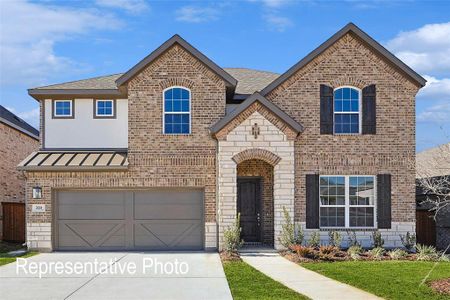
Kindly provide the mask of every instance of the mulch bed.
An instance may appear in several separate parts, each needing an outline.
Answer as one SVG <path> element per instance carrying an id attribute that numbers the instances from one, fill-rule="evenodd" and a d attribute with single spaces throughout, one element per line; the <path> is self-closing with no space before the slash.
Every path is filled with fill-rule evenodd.
<path id="1" fill-rule="evenodd" d="M 219 253 L 220 257 L 223 262 L 232 261 L 242 261 L 238 253 L 232 253 L 224 251 L 223 251 Z"/>
<path id="2" fill-rule="evenodd" d="M 432 281 L 429 284 L 429 286 L 436 292 L 442 294 L 450 295 L 450 278 L 445 278 L 447 279 L 443 279 Z"/>

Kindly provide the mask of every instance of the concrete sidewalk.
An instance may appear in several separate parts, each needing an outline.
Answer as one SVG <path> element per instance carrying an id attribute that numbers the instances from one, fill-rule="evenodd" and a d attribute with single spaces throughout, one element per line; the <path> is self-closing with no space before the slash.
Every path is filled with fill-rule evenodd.
<path id="1" fill-rule="evenodd" d="M 358 300 L 363 299 L 368 300 L 383 299 L 369 293 L 343 283 L 334 280 L 304 268 L 282 257 L 278 253 L 268 252 L 249 252 L 240 254 L 243 261 L 275 280 L 297 292 L 313 299 L 335 299 Z"/>

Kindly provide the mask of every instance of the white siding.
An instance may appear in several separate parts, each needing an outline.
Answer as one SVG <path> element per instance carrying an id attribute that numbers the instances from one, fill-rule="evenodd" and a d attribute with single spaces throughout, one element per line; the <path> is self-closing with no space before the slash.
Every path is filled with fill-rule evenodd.
<path id="1" fill-rule="evenodd" d="M 45 115 L 44 142 L 45 148 L 128 148 L 128 101 L 125 99 L 118 99 L 116 106 L 117 110 L 115 119 L 94 119 L 93 114 L 93 99 L 74 99 L 75 119 L 52 119 L 52 100 L 48 99 L 45 102 Z"/>

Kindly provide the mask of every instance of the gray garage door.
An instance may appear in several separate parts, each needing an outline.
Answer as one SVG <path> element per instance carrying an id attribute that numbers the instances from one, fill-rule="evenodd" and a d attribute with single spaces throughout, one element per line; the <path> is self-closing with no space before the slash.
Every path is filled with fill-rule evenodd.
<path id="1" fill-rule="evenodd" d="M 57 193 L 56 232 L 56 248 L 61 250 L 203 250 L 203 192 L 199 190 L 153 190 L 151 191 L 61 191 Z"/>

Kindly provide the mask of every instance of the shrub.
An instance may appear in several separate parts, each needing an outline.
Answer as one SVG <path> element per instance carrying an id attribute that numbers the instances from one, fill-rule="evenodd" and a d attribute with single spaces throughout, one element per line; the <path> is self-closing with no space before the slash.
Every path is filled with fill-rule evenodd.
<path id="1" fill-rule="evenodd" d="M 359 246 L 361 249 L 361 244 L 357 241 L 356 234 L 356 232 L 354 231 L 347 231 L 349 247 L 355 246 Z"/>
<path id="2" fill-rule="evenodd" d="M 440 257 L 440 253 L 434 248 L 436 247 L 418 244 L 416 246 L 417 253 L 416 256 L 417 260 L 424 261 L 435 261 L 439 259 Z"/>
<path id="3" fill-rule="evenodd" d="M 329 231 L 329 245 L 335 247 L 340 248 L 340 247 L 342 240 L 342 235 L 337 231 Z"/>
<path id="4" fill-rule="evenodd" d="M 360 245 L 353 245 L 352 247 L 351 245 L 347 251 L 347 254 L 354 260 L 360 260 L 361 258 L 360 254 L 364 251 Z"/>
<path id="5" fill-rule="evenodd" d="M 369 254 L 373 259 L 377 260 L 381 260 L 385 252 L 385 250 L 381 247 L 376 247 L 370 250 L 369 249 Z"/>
<path id="6" fill-rule="evenodd" d="M 320 233 L 316 231 L 317 232 L 313 232 L 308 242 L 308 244 L 311 248 L 312 247 L 316 248 L 320 246 Z"/>
<path id="7" fill-rule="evenodd" d="M 389 255 L 391 259 L 395 260 L 402 259 L 406 257 L 408 253 L 405 251 L 401 249 L 395 249 L 393 250 L 388 252 L 388 256 Z"/>
<path id="8" fill-rule="evenodd" d="M 329 245 L 327 246 L 320 246 L 318 255 L 319 259 L 327 261 L 331 261 L 335 260 L 336 255 L 339 249 L 338 248 L 334 246 Z"/>
<path id="9" fill-rule="evenodd" d="M 282 226 L 282 230 L 280 238 L 279 236 L 279 241 L 283 247 L 290 249 L 289 248 L 296 243 L 295 232 L 295 226 L 290 217 L 289 213 L 285 207 L 283 207 L 284 220 L 284 224 Z"/>
<path id="10" fill-rule="evenodd" d="M 296 253 L 298 255 L 302 257 L 309 258 L 314 258 L 315 256 L 314 249 L 310 247 L 298 245 L 292 245 L 290 249 Z"/>
<path id="11" fill-rule="evenodd" d="M 382 248 L 384 244 L 384 238 L 383 240 L 381 233 L 379 231 L 375 231 L 372 233 L 373 247 L 376 248 Z"/>
<path id="12" fill-rule="evenodd" d="M 413 232 L 411 235 L 408 231 L 406 234 L 407 235 L 400 235 L 400 238 L 403 245 L 410 253 L 414 248 L 416 244 L 416 236 Z"/>
<path id="13" fill-rule="evenodd" d="M 241 232 L 240 221 L 240 214 L 238 214 L 235 220 L 234 224 L 227 228 L 224 232 L 224 250 L 229 253 L 235 253 L 242 246 L 244 242 L 240 237 Z"/>
<path id="14" fill-rule="evenodd" d="M 294 238 L 294 243 L 298 245 L 301 245 L 303 243 L 304 235 L 303 231 L 301 227 L 298 227 Z M 294 229 L 295 231 L 295 226 Z"/>

